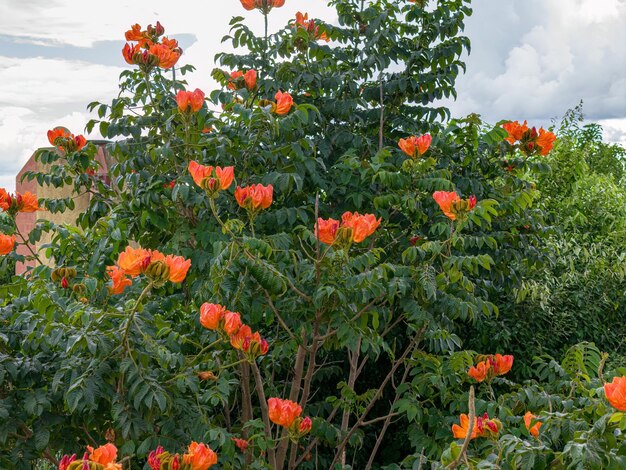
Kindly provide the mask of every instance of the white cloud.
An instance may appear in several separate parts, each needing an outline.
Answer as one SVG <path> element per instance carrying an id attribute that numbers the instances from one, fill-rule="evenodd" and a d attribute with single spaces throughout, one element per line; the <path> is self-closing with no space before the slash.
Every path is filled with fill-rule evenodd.
<path id="1" fill-rule="evenodd" d="M 529 0 L 523 3 L 512 0 L 476 2 L 474 16 L 468 20 L 467 35 L 471 38 L 473 53 L 468 59 L 468 74 L 458 79 L 458 102 L 449 104 L 455 114 L 479 113 L 492 122 L 502 119 L 526 119 L 546 122 L 574 106 L 583 99 L 586 118 L 593 120 L 618 118 L 626 116 L 626 41 L 626 0 Z"/>

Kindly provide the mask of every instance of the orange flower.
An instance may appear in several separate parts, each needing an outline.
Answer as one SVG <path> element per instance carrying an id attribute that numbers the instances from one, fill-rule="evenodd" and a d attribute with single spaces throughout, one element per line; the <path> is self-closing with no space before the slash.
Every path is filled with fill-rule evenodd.
<path id="1" fill-rule="evenodd" d="M 15 244 L 16 238 L 15 234 L 11 236 L 0 233 L 0 255 L 6 255 L 13 251 Z"/>
<path id="2" fill-rule="evenodd" d="M 67 129 L 63 127 L 57 127 L 47 132 L 47 136 L 50 143 L 61 151 L 68 152 L 80 151 L 85 146 L 87 142 L 84 136 L 80 135 L 75 136 Z"/>
<path id="3" fill-rule="evenodd" d="M 529 411 L 524 415 L 524 422 L 526 427 L 529 432 L 533 437 L 538 438 L 540 429 L 542 425 L 541 421 L 536 421 L 534 425 L 531 426 L 532 420 L 536 420 L 536 416 Z"/>
<path id="4" fill-rule="evenodd" d="M 191 464 L 191 470 L 206 470 L 217 463 L 217 454 L 204 444 L 193 442 L 188 446 L 188 452 L 183 457 L 183 463 L 187 464 Z"/>
<path id="5" fill-rule="evenodd" d="M 128 245 L 124 252 L 120 253 L 118 257 L 117 264 L 126 274 L 132 277 L 135 277 L 143 273 L 150 264 L 152 260 L 152 254 L 150 250 L 139 248 L 135 249 Z"/>
<path id="6" fill-rule="evenodd" d="M 112 286 L 108 287 L 109 292 L 114 295 L 123 293 L 126 286 L 132 285 L 132 280 L 127 278 L 125 273 L 122 269 L 117 266 L 108 266 L 107 269 L 107 273 L 112 281 Z"/>
<path id="7" fill-rule="evenodd" d="M 338 229 L 340 225 L 340 222 L 336 220 L 331 218 L 327 220 L 321 219 L 319 217 L 314 229 L 315 235 L 321 242 L 329 245 L 333 244 L 336 238 L 336 234 Z"/>
<path id="8" fill-rule="evenodd" d="M 240 0 L 243 7 L 248 11 L 252 10 L 256 8 L 260 10 L 265 14 L 266 14 L 273 8 L 283 7 L 285 0 Z"/>
<path id="9" fill-rule="evenodd" d="M 273 194 L 273 185 L 264 186 L 260 184 L 243 187 L 237 187 L 234 194 L 237 201 L 241 207 L 253 212 L 262 209 L 267 209 L 272 204 Z"/>
<path id="10" fill-rule="evenodd" d="M 467 373 L 478 382 L 481 382 L 485 380 L 490 370 L 491 366 L 489 361 L 483 361 L 479 363 L 474 367 L 471 367 Z"/>
<path id="11" fill-rule="evenodd" d="M 398 141 L 398 145 L 404 153 L 413 158 L 423 155 L 428 149 L 432 141 L 432 137 L 428 134 L 426 134 L 419 137 L 413 136 L 406 139 L 401 139 Z"/>
<path id="12" fill-rule="evenodd" d="M 48 139 L 51 145 L 56 146 L 63 140 L 69 137 L 71 134 L 69 130 L 63 127 L 56 127 L 53 129 L 48 131 L 47 134 Z"/>
<path id="13" fill-rule="evenodd" d="M 300 405 L 289 400 L 285 400 L 278 398 L 271 398 L 268 400 L 269 418 L 274 424 L 289 428 L 300 415 L 302 411 Z"/>
<path id="14" fill-rule="evenodd" d="M 148 51 L 150 54 L 158 58 L 158 66 L 163 69 L 168 69 L 174 66 L 177 62 L 182 54 L 182 50 L 179 48 L 176 40 L 170 40 L 167 38 L 162 38 L 162 44 L 155 44 L 151 45 Z"/>
<path id="15" fill-rule="evenodd" d="M 227 189 L 231 184 L 234 178 L 234 168 L 233 166 L 221 168 L 222 167 L 203 166 L 192 160 L 189 164 L 188 169 L 195 183 L 200 187 L 204 189 L 216 192 Z"/>
<path id="16" fill-rule="evenodd" d="M 506 355 L 496 354 L 491 361 L 493 366 L 495 376 L 496 375 L 503 375 L 509 372 L 512 367 L 514 358 L 512 355 Z"/>
<path id="17" fill-rule="evenodd" d="M 288 93 L 279 91 L 275 94 L 276 106 L 274 112 L 279 115 L 283 115 L 288 114 L 294 104 L 292 96 Z"/>
<path id="18" fill-rule="evenodd" d="M 232 90 L 236 90 L 245 86 L 248 90 L 252 90 L 256 86 L 257 78 L 257 73 L 254 69 L 249 69 L 245 74 L 241 71 L 235 71 L 230 73 L 230 79 L 228 84 L 228 88 Z"/>
<path id="19" fill-rule="evenodd" d="M 527 121 L 522 124 L 516 121 L 503 124 L 502 127 L 507 131 L 508 137 L 504 139 L 512 145 L 517 141 L 521 140 L 524 133 L 528 130 Z"/>
<path id="20" fill-rule="evenodd" d="M 126 62 L 131 65 L 139 64 L 142 58 L 142 46 L 139 44 L 129 45 L 131 44 L 126 43 L 122 50 L 122 54 Z"/>
<path id="21" fill-rule="evenodd" d="M 0 209 L 8 212 L 14 214 L 18 212 L 31 213 L 40 210 L 36 195 L 26 191 L 24 194 L 15 193 L 15 195 L 11 195 L 2 188 L 0 188 Z"/>
<path id="22" fill-rule="evenodd" d="M 185 258 L 181 256 L 173 255 L 166 255 L 164 260 L 169 269 L 169 281 L 173 283 L 179 283 L 183 282 L 191 265 L 191 260 Z"/>
<path id="23" fill-rule="evenodd" d="M 460 426 L 456 424 L 453 424 L 452 429 L 453 437 L 456 439 L 465 439 L 468 433 L 469 429 L 469 416 L 466 414 L 460 414 Z M 473 428 L 471 434 L 471 439 L 475 439 L 478 435 L 478 430 L 476 424 L 476 420 L 475 418 Z"/>
<path id="24" fill-rule="evenodd" d="M 456 192 L 437 191 L 433 194 L 433 198 L 439 206 L 442 211 L 446 216 L 452 220 L 456 220 L 456 214 L 452 211 L 454 211 L 454 204 L 460 200 L 460 198 Z"/>
<path id="25" fill-rule="evenodd" d="M 224 314 L 224 323 L 223 328 L 227 335 L 231 335 L 235 334 L 239 329 L 242 325 L 242 320 L 241 322 L 240 314 L 236 312 L 226 311 Z"/>
<path id="26" fill-rule="evenodd" d="M 249 442 L 247 440 L 233 437 L 231 439 L 235 444 L 238 449 L 242 452 L 245 452 L 249 446 Z"/>
<path id="27" fill-rule="evenodd" d="M 496 419 L 490 419 L 486 413 L 481 417 L 475 417 L 470 439 L 474 439 L 480 437 L 489 437 L 496 436 L 501 428 L 501 423 Z M 465 414 L 460 414 L 460 426 L 456 424 L 453 424 L 452 431 L 454 438 L 459 439 L 465 439 L 469 430 L 469 416 Z"/>
<path id="28" fill-rule="evenodd" d="M 147 40 L 145 32 L 141 30 L 141 26 L 139 24 L 135 24 L 131 26 L 131 30 L 128 30 L 125 34 L 125 39 L 128 41 L 133 41 L 144 42 Z"/>
<path id="29" fill-rule="evenodd" d="M 555 141 L 556 141 L 556 136 L 552 132 L 546 131 L 542 128 L 539 129 L 539 134 L 536 140 L 536 144 L 540 149 L 540 154 L 545 157 L 551 150 Z"/>
<path id="30" fill-rule="evenodd" d="M 259 332 L 253 333 L 249 325 L 242 324 L 238 329 L 236 333 L 230 336 L 230 342 L 232 347 L 239 350 L 245 350 L 244 346 L 247 341 L 248 346 L 253 340 L 257 339 L 257 342 L 260 342 L 260 337 Z"/>
<path id="31" fill-rule="evenodd" d="M 615 377 L 611 383 L 605 383 L 604 388 L 605 394 L 607 399 L 611 405 L 615 408 L 620 411 L 626 411 L 626 377 Z"/>
<path id="32" fill-rule="evenodd" d="M 204 103 L 205 94 L 200 89 L 196 88 L 193 92 L 181 90 L 176 94 L 176 100 L 178 107 L 181 112 L 187 112 L 191 107 L 191 112 L 198 112 L 202 107 Z"/>
<path id="33" fill-rule="evenodd" d="M 382 218 L 377 219 L 373 214 L 367 214 L 361 215 L 357 212 L 353 213 L 349 212 L 345 212 L 342 216 L 342 227 L 344 227 L 352 229 L 352 241 L 356 243 L 360 243 L 366 238 L 373 234 L 380 224 L 382 219 Z"/>
<path id="34" fill-rule="evenodd" d="M 251 69 L 244 74 L 244 80 L 248 89 L 251 90 L 255 88 L 257 80 L 257 73 L 255 70 Z"/>
<path id="35" fill-rule="evenodd" d="M 309 20 L 308 13 L 303 14 L 300 12 L 296 12 L 296 19 L 294 24 L 296 29 L 301 28 L 307 31 L 308 34 L 316 40 L 323 40 L 329 43 L 329 39 L 325 33 L 319 33 L 319 26 L 315 24 L 315 22 L 313 19 Z"/>
<path id="36" fill-rule="evenodd" d="M 226 310 L 222 305 L 209 303 L 203 303 L 200 309 L 200 323 L 206 328 L 210 330 L 217 330 L 220 324 L 224 317 Z"/>
<path id="37" fill-rule="evenodd" d="M 104 465 L 107 465 L 111 463 L 114 464 L 117 457 L 117 449 L 113 443 L 109 443 L 95 449 L 94 450 L 91 446 L 87 446 L 87 449 L 90 454 L 89 457 L 90 461 Z"/>

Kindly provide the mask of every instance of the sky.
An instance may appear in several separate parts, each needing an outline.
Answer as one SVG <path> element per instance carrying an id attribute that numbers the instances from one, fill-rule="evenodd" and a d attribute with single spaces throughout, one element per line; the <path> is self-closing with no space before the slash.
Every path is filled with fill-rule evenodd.
<path id="1" fill-rule="evenodd" d="M 176 0 L 153 0 L 149 2 L 118 0 L 95 2 L 80 0 L 0 0 L 0 187 L 13 191 L 16 174 L 36 149 L 47 144 L 46 130 L 61 125 L 81 134 L 90 116 L 86 109 L 88 103 L 95 100 L 109 102 L 116 95 L 119 75 L 127 66 L 121 55 L 125 32 L 134 22 L 145 26 L 158 20 L 165 26 L 167 36 L 177 38 L 184 52 L 179 65 L 191 63 L 198 70 L 187 78 L 190 88 L 198 87 L 207 92 L 216 87 L 210 76 L 216 53 L 230 48 L 220 40 L 228 31 L 228 22 L 234 16 L 244 16 L 252 29 L 261 34 L 263 26 L 262 16 L 258 11 L 246 12 L 238 0 Z M 457 80 L 458 100 L 445 103 L 456 117 L 477 113 L 490 123 L 503 119 L 528 120 L 531 125 L 546 125 L 583 100 L 586 119 L 602 124 L 608 141 L 626 144 L 626 46 L 626 0 L 473 0 L 474 14 L 467 20 L 465 33 L 472 42 L 472 53 L 465 58 L 468 72 Z M 331 23 L 336 23 L 336 15 L 324 0 L 286 0 L 285 6 L 270 13 L 270 30 L 279 28 L 301 11 Z M 87 138 L 100 138 L 95 132 Z"/>

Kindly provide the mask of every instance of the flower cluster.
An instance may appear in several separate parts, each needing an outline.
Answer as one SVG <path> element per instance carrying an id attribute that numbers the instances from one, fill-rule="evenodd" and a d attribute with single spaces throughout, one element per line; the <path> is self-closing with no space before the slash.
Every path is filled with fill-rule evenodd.
<path id="1" fill-rule="evenodd" d="M 176 99 L 177 105 L 180 112 L 185 113 L 194 113 L 199 111 L 202 107 L 204 103 L 205 94 L 200 89 L 196 88 L 193 92 L 189 91 L 181 90 L 177 92 Z"/>
<path id="2" fill-rule="evenodd" d="M 124 58 L 129 65 L 138 65 L 146 74 L 155 67 L 166 69 L 173 67 L 177 62 L 182 54 L 182 50 L 178 45 L 177 41 L 163 36 L 165 30 L 161 24 L 157 22 L 156 26 L 149 25 L 146 30 L 142 30 L 139 24 L 134 25 L 125 33 L 126 41 L 137 42 L 133 44 L 126 43 L 122 51 Z"/>
<path id="3" fill-rule="evenodd" d="M 381 218 L 377 219 L 373 214 L 366 214 L 362 215 L 357 212 L 345 212 L 342 216 L 341 222 L 331 218 L 327 219 L 318 218 L 315 228 L 315 235 L 320 241 L 329 245 L 338 244 L 342 246 L 348 246 L 352 243 L 360 243 L 375 232 L 381 222 Z"/>
<path id="4" fill-rule="evenodd" d="M 497 354 L 488 356 L 486 359 L 479 362 L 468 370 L 468 374 L 478 382 L 482 382 L 487 379 L 490 379 L 496 376 L 504 375 L 509 372 L 512 367 L 514 358 L 512 355 L 506 355 Z"/>
<path id="5" fill-rule="evenodd" d="M 419 137 L 411 136 L 406 139 L 399 139 L 398 145 L 403 152 L 411 158 L 415 158 L 422 155 L 426 153 L 429 148 L 432 141 L 432 137 L 428 134 L 424 134 Z"/>
<path id="6" fill-rule="evenodd" d="M 53 129 L 48 131 L 47 135 L 49 143 L 63 152 L 68 153 L 79 151 L 85 146 L 87 142 L 84 136 L 71 134 L 69 130 L 63 127 L 56 127 Z"/>
<path id="7" fill-rule="evenodd" d="M 501 422 L 497 419 L 489 419 L 487 412 L 481 417 L 475 417 L 470 437 L 472 439 L 483 437 L 493 438 L 497 437 L 498 433 L 502 428 Z M 455 439 L 465 439 L 468 433 L 470 423 L 469 416 L 465 414 L 460 414 L 460 426 L 454 423 L 451 430 Z"/>
<path id="8" fill-rule="evenodd" d="M 167 281 L 174 283 L 180 283 L 184 280 L 191 265 L 191 260 L 187 260 L 181 256 L 171 255 L 165 255 L 156 250 L 152 250 L 141 248 L 133 248 L 128 246 L 125 251 L 119 254 L 116 266 L 107 268 L 107 273 L 113 282 L 110 292 L 114 294 L 122 293 L 125 287 L 133 283 L 127 276 L 134 278 L 142 274 L 146 276 L 153 284 L 159 286 L 163 284 Z"/>
<path id="9" fill-rule="evenodd" d="M 15 235 L 6 235 L 0 232 L 0 256 L 8 254 L 13 251 L 15 245 L 16 237 Z"/>
<path id="10" fill-rule="evenodd" d="M 246 10 L 250 11 L 254 9 L 258 9 L 262 11 L 263 14 L 268 14 L 272 8 L 277 8 L 281 7 L 285 4 L 285 0 L 240 0 L 242 5 Z"/>
<path id="11" fill-rule="evenodd" d="M 274 397 L 268 399 L 269 420 L 274 423 L 288 429 L 292 438 L 297 439 L 307 434 L 311 429 L 312 425 L 312 421 L 310 417 L 301 418 L 302 407 L 298 404 L 289 400 Z"/>
<path id="12" fill-rule="evenodd" d="M 260 184 L 243 187 L 237 187 L 234 194 L 236 200 L 240 207 L 244 208 L 252 215 L 264 209 L 266 209 L 272 204 L 273 196 L 273 187 L 271 184 L 266 186 Z"/>
<path id="13" fill-rule="evenodd" d="M 188 447 L 187 452 L 181 456 L 178 454 L 171 454 L 167 452 L 160 446 L 149 454 L 148 459 L 148 464 L 152 470 L 168 470 L 172 469 L 187 470 L 206 470 L 217 463 L 218 457 L 216 453 L 208 446 L 203 443 L 192 442 Z"/>
<path id="14" fill-rule="evenodd" d="M 227 86 L 231 90 L 236 90 L 246 88 L 249 90 L 253 90 L 255 88 L 257 80 L 257 71 L 251 69 L 246 72 L 240 71 L 234 71 L 230 73 L 229 81 Z"/>
<path id="15" fill-rule="evenodd" d="M 240 313 L 229 311 L 223 305 L 208 303 L 204 303 L 200 309 L 200 322 L 205 328 L 222 332 L 226 336 L 228 336 L 232 347 L 243 352 L 251 359 L 267 354 L 269 347 L 267 340 L 261 337 L 259 332 L 253 332 L 249 326 L 242 323 Z"/>
<path id="16" fill-rule="evenodd" d="M 331 40 L 328 37 L 325 32 L 319 33 L 319 26 L 315 24 L 315 20 L 311 19 L 309 21 L 308 13 L 297 12 L 294 27 L 295 31 L 302 30 L 307 32 L 310 38 L 314 40 L 322 40 L 328 42 Z"/>
<path id="17" fill-rule="evenodd" d="M 114 444 L 109 443 L 95 449 L 91 446 L 87 446 L 87 450 L 82 459 L 78 460 L 75 454 L 71 456 L 66 455 L 59 461 L 59 470 L 81 470 L 85 468 L 96 470 L 122 470 L 122 464 L 116 462 L 117 456 L 117 449 Z"/>
<path id="18" fill-rule="evenodd" d="M 14 195 L 10 194 L 4 189 L 0 187 L 0 209 L 12 216 L 16 215 L 18 212 L 27 213 L 35 212 L 40 209 L 36 195 L 29 192 L 22 194 L 16 192 Z"/>
<path id="19" fill-rule="evenodd" d="M 196 185 L 205 190 L 209 196 L 214 197 L 218 195 L 219 191 L 227 189 L 231 185 L 234 178 L 234 167 L 231 166 L 222 168 L 218 166 L 204 166 L 192 160 L 187 167 Z"/>
<path id="20" fill-rule="evenodd" d="M 611 383 L 605 383 L 604 388 L 605 394 L 607 399 L 611 405 L 618 410 L 626 412 L 626 377 L 615 377 Z"/>
<path id="21" fill-rule="evenodd" d="M 433 198 L 443 212 L 449 219 L 454 220 L 458 219 L 464 220 L 467 214 L 474 209 L 478 200 L 473 195 L 466 199 L 461 199 L 457 192 L 437 191 L 433 193 Z"/>
<path id="22" fill-rule="evenodd" d="M 517 121 L 505 123 L 502 127 L 507 131 L 508 137 L 504 139 L 512 146 L 517 146 L 524 153 L 529 156 L 538 154 L 544 156 L 549 154 L 557 137 L 551 132 L 544 130 L 542 126 L 538 132 L 535 127 L 529 128 L 526 120 L 522 125 Z"/>

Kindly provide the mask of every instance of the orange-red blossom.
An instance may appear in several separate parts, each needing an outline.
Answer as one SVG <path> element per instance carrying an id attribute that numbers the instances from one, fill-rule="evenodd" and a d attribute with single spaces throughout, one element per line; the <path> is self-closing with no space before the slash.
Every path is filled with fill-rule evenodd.
<path id="1" fill-rule="evenodd" d="M 29 192 L 22 194 L 16 192 L 14 195 L 7 193 L 5 189 L 0 188 L 0 209 L 7 212 L 12 215 L 19 213 L 17 212 L 30 213 L 40 210 L 36 195 Z"/>
<path id="2" fill-rule="evenodd" d="M 258 184 L 244 187 L 237 187 L 234 194 L 236 200 L 240 207 L 244 208 L 249 211 L 254 213 L 267 208 L 272 204 L 273 196 L 273 188 L 272 184 L 265 186 Z"/>
<path id="3" fill-rule="evenodd" d="M 112 282 L 112 286 L 108 287 L 109 293 L 113 295 L 119 294 L 123 293 L 126 287 L 132 285 L 132 280 L 128 278 L 123 270 L 117 266 L 108 266 L 107 269 L 107 275 L 111 278 Z"/>
<path id="4" fill-rule="evenodd" d="M 512 367 L 514 359 L 513 355 L 506 355 L 496 354 L 485 357 L 487 358 L 477 364 L 468 370 L 468 374 L 478 382 L 493 378 L 495 376 L 499 376 L 504 375 L 509 372 Z"/>
<path id="5" fill-rule="evenodd" d="M 539 154 L 545 157 L 550 152 L 557 137 L 551 132 L 547 131 L 541 127 L 538 132 L 535 127 L 529 128 L 526 120 L 522 125 L 517 121 L 512 121 L 502 125 L 509 135 L 504 139 L 513 146 L 519 142 L 518 146 L 525 154 L 530 155 Z"/>
<path id="6" fill-rule="evenodd" d="M 179 110 L 184 113 L 187 112 L 198 112 L 202 107 L 204 103 L 205 93 L 201 90 L 197 88 L 193 92 L 191 91 L 179 90 L 176 96 L 176 100 Z"/>
<path id="7" fill-rule="evenodd" d="M 53 129 L 48 131 L 47 135 L 49 143 L 64 152 L 69 152 L 80 151 L 85 146 L 87 141 L 84 136 L 71 134 L 69 130 L 63 127 L 56 127 Z"/>
<path id="8" fill-rule="evenodd" d="M 284 115 L 288 114 L 291 109 L 295 105 L 292 96 L 287 92 L 278 91 L 275 96 L 276 103 L 272 107 L 274 112 L 279 115 Z"/>
<path id="9" fill-rule="evenodd" d="M 231 439 L 239 450 L 242 452 L 246 451 L 249 445 L 248 441 L 244 439 L 232 437 Z"/>
<path id="10" fill-rule="evenodd" d="M 255 9 L 255 8 L 261 10 L 265 14 L 269 13 L 272 8 L 277 8 L 281 7 L 285 4 L 285 0 L 240 0 L 242 5 L 245 9 L 249 11 Z"/>
<path id="11" fill-rule="evenodd" d="M 91 446 L 87 446 L 87 449 L 90 454 L 89 457 L 90 461 L 104 465 L 115 463 L 117 456 L 117 449 L 115 445 L 111 443 L 109 443 L 95 449 Z"/>
<path id="12" fill-rule="evenodd" d="M 217 454 L 206 445 L 202 443 L 193 442 L 189 445 L 187 453 L 183 455 L 183 463 L 190 464 L 192 470 L 206 470 L 217 463 Z"/>
<path id="13" fill-rule="evenodd" d="M 406 139 L 399 139 L 398 145 L 403 152 L 412 158 L 423 155 L 429 148 L 432 141 L 432 137 L 428 134 L 424 134 L 419 137 L 411 136 Z"/>
<path id="14" fill-rule="evenodd" d="M 191 265 L 191 260 L 187 260 L 181 256 L 171 255 L 165 255 L 156 250 L 152 250 L 140 248 L 133 248 L 128 246 L 125 251 L 119 254 L 117 264 L 118 268 L 122 270 L 124 274 L 133 277 L 144 274 L 156 281 L 163 281 L 168 280 L 174 283 L 179 283 L 183 281 Z M 116 276 L 121 276 L 116 271 Z"/>
<path id="15" fill-rule="evenodd" d="M 433 198 L 445 215 L 452 220 L 456 220 L 459 216 L 463 217 L 475 207 L 477 202 L 476 197 L 472 195 L 468 199 L 464 200 L 454 191 L 449 192 L 445 191 L 437 191 L 433 193 Z"/>
<path id="16" fill-rule="evenodd" d="M 478 382 L 484 381 L 487 377 L 491 367 L 489 361 L 482 361 L 477 364 L 469 369 L 468 374 Z"/>
<path id="17" fill-rule="evenodd" d="M 239 71 L 235 71 L 231 72 L 230 77 L 227 87 L 232 90 L 236 90 L 244 87 L 250 90 L 254 89 L 256 85 L 257 79 L 257 71 L 251 69 L 246 72 Z"/>
<path id="18" fill-rule="evenodd" d="M 251 328 L 248 325 L 242 324 L 236 333 L 230 336 L 230 343 L 233 348 L 242 351 L 252 358 L 267 354 L 269 347 L 268 341 L 261 337 L 259 332 L 252 332 Z"/>
<path id="19" fill-rule="evenodd" d="M 269 418 L 273 423 L 287 428 L 291 427 L 302 412 L 302 409 L 300 405 L 287 399 L 274 398 L 268 399 Z"/>
<path id="20" fill-rule="evenodd" d="M 486 413 L 481 417 L 475 417 L 472 431 L 470 437 L 472 439 L 483 437 L 496 437 L 502 426 L 499 420 L 495 419 L 490 419 Z M 452 427 L 452 432 L 455 439 L 465 439 L 468 433 L 470 421 L 469 420 L 469 416 L 465 414 L 460 414 L 460 426 L 454 423 Z"/>
<path id="21" fill-rule="evenodd" d="M 301 28 L 307 31 L 307 32 L 313 39 L 318 40 L 330 41 L 325 32 L 319 33 L 319 26 L 315 24 L 315 20 L 311 19 L 309 21 L 308 13 L 296 12 L 296 19 L 294 25 L 296 29 Z"/>
<path id="22" fill-rule="evenodd" d="M 529 411 L 524 415 L 524 422 L 525 426 L 529 432 L 533 437 L 538 438 L 540 429 L 542 425 L 542 423 L 536 420 L 537 417 Z M 533 420 L 535 420 L 535 424 L 531 424 Z"/>
<path id="23" fill-rule="evenodd" d="M 340 222 L 331 218 L 326 220 L 319 218 L 315 226 L 315 236 L 322 242 L 331 245 L 338 241 L 360 243 L 375 232 L 381 222 L 382 218 L 377 219 L 373 214 L 366 214 L 362 215 L 357 212 L 345 212 L 342 216 L 342 221 Z"/>
<path id="24" fill-rule="evenodd" d="M 11 236 L 0 233 L 0 255 L 6 255 L 13 251 L 15 244 L 16 238 L 15 234 Z"/>
<path id="25" fill-rule="evenodd" d="M 155 67 L 166 69 L 173 67 L 177 62 L 183 52 L 176 40 L 165 37 L 160 38 L 164 33 L 165 29 L 157 21 L 157 27 L 148 26 L 147 30 L 142 31 L 140 25 L 136 24 L 131 27 L 131 30 L 127 31 L 125 36 L 127 41 L 137 41 L 137 44 L 132 44 L 126 43 L 122 51 L 124 58 L 129 65 L 138 65 L 144 72 L 148 72 Z"/>
<path id="26" fill-rule="evenodd" d="M 604 383 L 604 389 L 606 397 L 610 404 L 615 408 L 620 411 L 626 411 L 626 377 L 615 377 L 611 383 Z"/>
<path id="27" fill-rule="evenodd" d="M 230 311 L 220 304 L 204 303 L 200 309 L 200 323 L 206 328 L 210 330 L 223 330 L 228 336 L 235 334 L 242 325 L 242 322 L 239 313 Z"/>
<path id="28" fill-rule="evenodd" d="M 218 166 L 204 166 L 192 160 L 189 164 L 188 169 L 196 185 L 205 190 L 211 195 L 216 195 L 221 190 L 227 189 L 231 184 L 234 178 L 234 167 L 231 166 L 222 168 Z"/>

